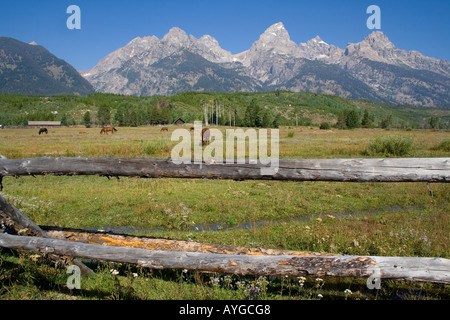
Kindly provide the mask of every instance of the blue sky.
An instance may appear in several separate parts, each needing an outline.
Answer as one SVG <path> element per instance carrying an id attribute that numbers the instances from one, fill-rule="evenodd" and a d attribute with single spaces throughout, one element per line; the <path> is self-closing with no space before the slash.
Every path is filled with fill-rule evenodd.
<path id="1" fill-rule="evenodd" d="M 227 0 L 223 1 L 209 0 L 174 1 L 150 0 L 146 1 L 134 0 L 121 1 L 111 0 L 54 0 L 48 1 L 14 0 L 0 3 L 0 36 L 11 37 L 27 43 L 34 41 L 48 49 L 52 53 L 70 63 L 78 70 L 88 70 L 95 66 L 98 61 L 113 51 L 125 45 L 134 38 L 154 35 L 161 39 L 174 25 L 198 38 L 207 33 L 217 39 L 221 47 L 233 53 L 238 53 L 248 49 L 270 25 L 282 21 L 295 43 L 305 42 L 318 35 L 326 42 L 344 48 L 349 43 L 359 42 L 374 30 L 367 29 L 366 22 L 370 15 L 366 13 L 367 6 L 374 4 L 381 8 L 381 29 L 398 48 L 408 50 L 416 50 L 435 58 L 450 60 L 450 23 L 448 18 L 450 11 L 450 0 L 415 1 L 411 0 L 339 0 L 331 1 L 323 0 L 309 1 L 271 0 Z M 81 30 L 69 30 L 65 24 L 70 15 L 66 13 L 67 7 L 73 4 L 81 8 Z"/>

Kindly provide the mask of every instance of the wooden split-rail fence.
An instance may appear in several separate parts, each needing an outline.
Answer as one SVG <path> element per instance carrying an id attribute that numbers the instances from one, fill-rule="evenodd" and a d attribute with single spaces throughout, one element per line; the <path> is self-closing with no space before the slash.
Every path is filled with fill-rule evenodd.
<path id="1" fill-rule="evenodd" d="M 57 227 L 44 229 L 37 225 L 0 195 L 0 216 L 19 233 L 18 234 L 0 233 L 0 247 L 30 250 L 44 254 L 49 258 L 79 265 L 85 273 L 93 272 L 78 259 L 82 258 L 106 261 L 129 263 L 151 268 L 162 269 L 167 268 L 246 275 L 305 276 L 323 277 L 328 276 L 377 278 L 450 284 L 450 260 L 442 258 L 418 257 L 349 256 L 329 253 L 294 251 L 239 247 L 162 239 L 77 230 L 69 230 Z M 348 182 L 450 182 L 450 158 L 335 159 L 280 159 L 277 173 L 270 175 L 261 175 L 261 168 L 269 165 L 244 163 L 224 164 L 220 163 L 191 161 L 190 163 L 176 164 L 170 159 L 98 158 L 59 158 L 43 157 L 16 160 L 0 158 L 0 186 L 3 187 L 2 178 L 8 176 L 65 175 L 96 175 L 110 177 L 228 179 L 241 180 L 333 181 Z"/>

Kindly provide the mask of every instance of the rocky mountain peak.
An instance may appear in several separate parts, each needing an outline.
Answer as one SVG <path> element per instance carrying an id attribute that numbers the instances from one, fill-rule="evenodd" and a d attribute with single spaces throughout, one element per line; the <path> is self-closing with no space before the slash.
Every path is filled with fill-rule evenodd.
<path id="1" fill-rule="evenodd" d="M 362 41 L 358 43 L 351 43 L 347 45 L 345 52 L 345 56 L 355 56 L 369 59 L 375 61 L 386 62 L 387 56 L 391 56 L 391 54 L 387 54 L 387 52 L 391 52 L 397 48 L 394 45 L 383 32 L 379 31 L 375 31 L 370 34 Z"/>
<path id="2" fill-rule="evenodd" d="M 377 61 L 399 66 L 401 67 L 406 66 L 419 70 L 429 70 L 443 75 L 449 78 L 450 74 L 450 65 L 448 61 L 435 59 L 425 56 L 419 52 L 402 50 L 396 47 L 382 31 L 375 31 L 370 34 L 362 41 L 354 46 L 357 48 L 357 54 L 362 57 Z"/>
<path id="3" fill-rule="evenodd" d="M 323 44 L 328 45 L 327 43 L 320 38 L 321 37 L 317 35 L 316 37 L 308 41 L 308 42 L 316 44 Z"/>
<path id="4" fill-rule="evenodd" d="M 279 22 L 272 25 L 268 28 L 266 29 L 264 33 L 274 33 L 278 35 L 286 35 L 287 33 L 287 29 L 286 31 L 284 24 L 281 22 Z"/>
<path id="5" fill-rule="evenodd" d="M 250 52 L 262 51 L 263 52 L 271 51 L 272 53 L 285 54 L 292 54 L 296 51 L 297 47 L 296 43 L 290 40 L 290 37 L 288 32 L 285 28 L 283 23 L 278 22 L 267 28 L 263 34 L 261 34 L 260 38 L 255 42 L 250 50 Z"/>
<path id="6" fill-rule="evenodd" d="M 305 43 L 300 43 L 297 52 L 297 56 L 305 58 L 311 60 L 320 60 L 326 62 L 332 63 L 336 63 L 340 58 L 342 54 L 343 50 L 335 46 L 329 44 L 324 41 L 318 36 L 314 37 L 316 38 L 311 39 Z"/>
<path id="7" fill-rule="evenodd" d="M 185 31 L 177 27 L 172 27 L 169 31 L 162 39 L 163 42 L 182 45 L 186 44 L 188 42 L 189 38 Z"/>
<path id="8" fill-rule="evenodd" d="M 283 23 L 279 21 L 279 23 L 274 24 L 265 30 L 265 32 L 260 36 L 259 41 L 266 44 L 270 44 L 276 42 L 286 41 L 290 41 L 290 37 L 288 32 L 285 28 Z"/>
<path id="9" fill-rule="evenodd" d="M 203 35 L 200 39 L 196 39 L 194 36 L 190 35 L 189 39 L 190 43 L 190 50 L 194 53 L 198 54 L 208 60 L 214 62 L 232 62 L 232 53 L 221 48 L 217 40 L 213 37 L 209 35 Z"/>
<path id="10" fill-rule="evenodd" d="M 393 49 L 395 48 L 395 46 L 382 31 L 374 31 L 365 38 L 362 42 L 367 44 L 376 50 L 380 50 Z"/>
<path id="11" fill-rule="evenodd" d="M 221 51 L 223 50 L 220 46 L 217 40 L 213 37 L 209 35 L 203 35 L 201 38 L 197 39 L 193 36 L 191 34 L 190 39 L 190 41 L 198 46 L 200 46 L 206 49 L 214 51 Z"/>
<path id="12" fill-rule="evenodd" d="M 204 43 L 214 45 L 214 46 L 218 45 L 218 41 L 216 39 L 209 35 L 203 35 L 199 40 Z"/>

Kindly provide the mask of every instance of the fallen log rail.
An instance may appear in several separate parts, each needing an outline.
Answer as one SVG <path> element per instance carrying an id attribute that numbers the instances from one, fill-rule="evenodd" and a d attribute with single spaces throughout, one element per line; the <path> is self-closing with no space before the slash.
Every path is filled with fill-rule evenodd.
<path id="1" fill-rule="evenodd" d="M 23 249 L 44 254 L 68 255 L 74 257 L 134 264 L 155 269 L 181 269 L 235 274 L 239 275 L 294 276 L 307 276 L 322 277 L 329 276 L 352 277 L 372 277 L 376 275 L 381 279 L 387 279 L 450 284 L 450 260 L 438 258 L 392 257 L 368 256 L 309 256 L 287 255 L 246 255 L 194 252 L 166 251 L 127 247 L 108 246 L 66 241 L 57 239 L 0 234 L 0 246 L 13 249 Z"/>
<path id="2" fill-rule="evenodd" d="M 232 254 L 263 255 L 289 255 L 312 256 L 330 256 L 335 254 L 321 252 L 301 251 L 284 250 L 261 248 L 255 248 L 238 246 L 215 244 L 210 244 L 191 241 L 174 240 L 122 234 L 118 234 L 100 231 L 90 231 L 86 230 L 43 226 L 43 228 L 50 237 L 55 239 L 102 245 L 140 248 L 152 250 L 195 252 L 211 253 Z"/>
<path id="3" fill-rule="evenodd" d="M 349 159 L 280 159 L 277 173 L 272 175 L 261 175 L 261 169 L 270 167 L 259 162 L 255 164 L 223 163 L 197 163 L 193 161 L 187 164 L 176 164 L 169 158 L 165 159 L 143 158 L 91 158 L 41 157 L 15 160 L 11 159 L 0 159 L 0 178 L 5 176 L 66 175 L 97 175 L 111 177 L 171 178 L 231 179 L 236 180 L 279 180 L 302 181 L 331 181 L 354 182 L 450 182 L 450 158 L 413 158 Z"/>

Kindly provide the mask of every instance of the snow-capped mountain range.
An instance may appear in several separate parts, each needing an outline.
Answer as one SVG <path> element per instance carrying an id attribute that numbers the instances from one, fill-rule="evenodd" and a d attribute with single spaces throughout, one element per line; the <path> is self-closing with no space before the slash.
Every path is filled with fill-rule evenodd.
<path id="1" fill-rule="evenodd" d="M 188 91 L 224 92 L 277 90 L 306 91 L 338 95 L 345 98 L 366 99 L 382 102 L 413 105 L 450 107 L 450 65 L 448 61 L 427 57 L 416 51 L 399 50 L 381 31 L 374 31 L 359 43 L 350 43 L 343 49 L 325 42 L 319 36 L 298 45 L 292 41 L 283 23 L 279 22 L 269 27 L 249 49 L 241 53 L 235 54 L 221 48 L 217 40 L 207 34 L 198 39 L 174 26 L 161 40 L 154 36 L 133 39 L 126 45 L 103 58 L 92 70 L 80 72 L 94 87 L 97 91 L 131 95 L 168 95 Z"/>

